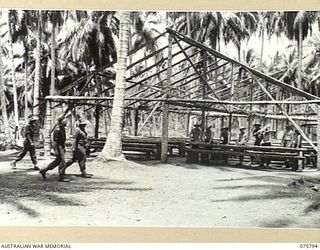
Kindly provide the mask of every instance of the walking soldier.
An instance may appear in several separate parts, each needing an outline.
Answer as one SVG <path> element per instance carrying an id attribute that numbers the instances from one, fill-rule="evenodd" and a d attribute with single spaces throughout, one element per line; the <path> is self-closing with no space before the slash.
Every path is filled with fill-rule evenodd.
<path id="1" fill-rule="evenodd" d="M 25 130 L 24 135 L 25 133 L 25 139 L 23 145 L 23 151 L 19 153 L 16 157 L 11 163 L 12 168 L 15 169 L 16 167 L 16 163 L 22 159 L 23 159 L 25 155 L 29 152 L 31 160 L 33 164 L 34 168 L 34 170 L 40 170 L 37 166 L 37 161 L 35 148 L 34 141 L 34 137 L 36 126 L 36 124 L 38 120 L 35 116 L 31 116 L 30 115 L 28 124 L 25 126 Z"/>
<path id="2" fill-rule="evenodd" d="M 87 133 L 85 130 L 86 123 L 80 121 L 77 128 L 76 129 L 74 136 L 73 146 L 73 150 L 72 159 L 67 162 L 66 164 L 66 168 L 68 167 L 77 161 L 79 165 L 81 173 L 81 177 L 92 177 L 86 173 L 86 154 L 88 145 L 87 138 Z"/>
<path id="3" fill-rule="evenodd" d="M 40 173 L 45 180 L 46 178 L 46 172 L 55 168 L 59 165 L 59 181 L 68 182 L 69 180 L 65 178 L 65 169 L 66 165 L 65 158 L 65 147 L 66 135 L 65 131 L 66 121 L 61 118 L 59 120 L 58 118 L 57 128 L 54 130 L 53 137 L 52 147 L 54 151 L 55 159 L 45 168 L 41 170 L 40 169 Z"/>

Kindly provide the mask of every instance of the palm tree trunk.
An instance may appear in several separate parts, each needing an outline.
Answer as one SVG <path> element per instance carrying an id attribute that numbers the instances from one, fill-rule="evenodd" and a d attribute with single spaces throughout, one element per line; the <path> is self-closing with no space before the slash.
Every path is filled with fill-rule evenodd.
<path id="1" fill-rule="evenodd" d="M 27 42 L 24 42 L 25 54 L 25 74 L 24 91 L 24 107 L 25 105 L 24 116 L 25 124 L 27 124 L 28 120 L 28 49 L 26 43 Z"/>
<path id="2" fill-rule="evenodd" d="M 17 134 L 19 130 L 19 121 L 18 102 L 17 94 L 16 83 L 15 70 L 13 52 L 12 31 L 10 24 L 11 23 L 10 18 L 10 12 L 8 12 L 8 26 L 9 44 L 9 55 L 11 62 L 11 69 L 12 73 L 11 77 L 13 86 L 13 95 L 14 113 L 15 131 L 15 136 L 17 139 Z"/>
<path id="3" fill-rule="evenodd" d="M 301 89 L 302 89 L 302 52 L 303 54 L 302 47 L 302 21 L 303 20 L 299 19 L 299 29 L 298 52 L 298 88 Z"/>
<path id="4" fill-rule="evenodd" d="M 38 11 L 38 29 L 36 38 L 35 67 L 34 89 L 33 112 L 33 113 L 37 118 L 39 115 L 39 98 L 41 75 L 41 50 L 42 30 L 42 20 L 41 15 L 42 15 L 41 11 Z"/>
<path id="5" fill-rule="evenodd" d="M 126 61 L 128 54 L 128 43 L 130 24 L 130 12 L 126 11 L 122 11 L 120 15 L 120 23 L 119 46 L 118 61 L 117 66 L 116 83 L 114 97 L 111 120 L 110 129 L 109 133 L 107 137 L 106 143 L 102 151 L 101 155 L 103 159 L 124 159 L 122 152 L 122 132 L 124 112 L 124 99 L 125 95 L 126 75 Z"/>
<path id="6" fill-rule="evenodd" d="M 191 13 L 189 12 L 186 13 L 187 25 L 187 36 L 191 37 L 191 18 L 190 17 Z"/>
<path id="7" fill-rule="evenodd" d="M 4 88 L 4 82 L 2 77 L 3 75 L 3 66 L 2 57 L 3 59 L 2 51 L 2 47 L 1 40 L 0 41 L 0 96 L 1 112 L 3 120 L 4 131 L 7 137 L 8 136 L 9 138 L 9 127 L 7 111 L 6 106 L 6 98 Z M 1 10 L 0 13 L 0 17 L 1 19 L 2 12 Z M 1 39 L 1 35 L 0 38 Z"/>
<path id="8" fill-rule="evenodd" d="M 51 46 L 51 77 L 50 90 L 50 94 L 51 96 L 55 95 L 55 82 L 56 74 L 55 76 L 56 70 L 56 26 L 54 20 L 52 23 L 52 27 Z M 55 119 L 55 114 L 53 110 L 49 109 L 46 109 L 50 112 L 51 120 L 51 127 L 55 126 L 54 125 Z M 50 102 L 47 102 L 47 106 L 49 103 Z"/>
<path id="9" fill-rule="evenodd" d="M 264 27 L 265 23 L 263 21 L 263 25 L 261 33 L 261 45 L 260 58 L 260 62 L 259 69 L 262 70 L 263 55 L 264 47 L 264 35 L 265 31 Z"/>

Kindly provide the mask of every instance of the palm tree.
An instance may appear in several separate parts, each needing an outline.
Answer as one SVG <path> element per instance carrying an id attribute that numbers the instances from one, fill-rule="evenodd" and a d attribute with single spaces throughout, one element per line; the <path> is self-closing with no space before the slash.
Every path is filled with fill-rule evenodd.
<path id="1" fill-rule="evenodd" d="M 90 11 L 73 11 L 71 12 L 67 12 L 65 29 L 62 31 L 67 34 L 60 40 L 59 59 L 62 61 L 70 61 L 76 64 L 77 66 L 78 75 L 83 76 L 84 74 L 88 75 L 90 69 L 94 68 L 97 69 L 104 65 L 108 64 L 112 61 L 116 61 L 117 57 L 115 46 L 114 36 L 118 31 L 118 27 L 117 19 L 115 16 L 115 12 Z M 99 131 L 99 124 L 101 108 L 99 104 L 95 107 L 95 137 L 98 137 Z M 99 96 L 101 93 L 103 85 L 98 75 L 92 83 L 95 90 L 95 95 Z"/>
<path id="2" fill-rule="evenodd" d="M 8 30 L 9 50 L 9 56 L 11 63 L 11 77 L 13 88 L 13 96 L 14 114 L 15 132 L 15 136 L 17 137 L 19 133 L 19 116 L 18 105 L 17 90 L 16 83 L 15 68 L 13 50 L 12 30 L 12 24 L 16 22 L 17 11 L 12 11 L 8 11 Z"/>
<path id="3" fill-rule="evenodd" d="M 306 53 L 302 59 L 302 71 L 306 73 L 303 76 L 304 86 L 304 90 L 317 96 L 320 96 L 320 76 L 319 72 L 320 62 L 319 56 L 320 58 L 320 37 L 319 33 L 315 33 L 308 39 L 303 48 Z"/>
<path id="4" fill-rule="evenodd" d="M 65 27 L 63 31 L 66 35 L 60 39 L 59 58 L 64 61 L 70 60 L 79 64 L 82 68 L 80 70 L 88 71 L 91 66 L 97 68 L 108 63 L 112 60 L 116 60 L 116 50 L 113 35 L 116 29 L 116 21 L 114 21 L 114 12 L 98 12 L 76 11 L 68 14 Z"/>
<path id="5" fill-rule="evenodd" d="M 298 64 L 297 79 L 296 83 L 298 88 L 303 88 L 302 81 L 302 68 L 303 46 L 303 40 L 307 37 L 309 33 L 312 29 L 312 25 L 315 21 L 317 16 L 317 12 L 305 11 L 294 11 L 290 12 L 282 12 L 282 25 L 285 25 L 285 35 L 291 40 L 296 40 L 298 49 Z"/>
<path id="6" fill-rule="evenodd" d="M 4 87 L 3 70 L 4 72 L 2 58 L 3 58 L 1 37 L 3 36 L 0 36 L 0 100 L 1 110 L 3 121 L 4 131 L 7 137 L 8 135 L 9 137 L 9 127 L 7 111 L 6 104 L 6 98 L 5 94 Z M 0 20 L 2 16 L 2 11 L 0 11 Z"/>
<path id="7" fill-rule="evenodd" d="M 13 41 L 14 43 L 19 41 L 22 42 L 24 50 L 24 63 L 23 61 L 25 75 L 24 88 L 24 115 L 25 123 L 27 123 L 28 117 L 28 107 L 29 102 L 28 98 L 29 94 L 28 92 L 31 84 L 28 78 L 29 76 L 28 72 L 29 64 L 29 53 L 31 45 L 31 38 L 30 26 L 34 21 L 34 12 L 32 11 L 22 11 L 22 15 L 21 19 L 17 21 L 14 25 L 14 30 L 12 36 Z"/>
<path id="8" fill-rule="evenodd" d="M 101 154 L 104 159 L 108 159 L 117 158 L 123 159 L 124 157 L 122 153 L 122 131 L 124 112 L 124 102 L 126 79 L 126 67 L 127 69 L 126 61 L 128 53 L 128 44 L 130 24 L 130 12 L 123 11 L 120 15 L 120 21 L 119 48 L 117 68 L 116 81 L 113 106 L 112 111 L 110 130 L 104 147 Z"/>
<path id="9" fill-rule="evenodd" d="M 42 11 L 38 9 L 37 14 L 37 19 L 38 17 L 37 24 L 36 44 L 35 57 L 35 70 L 34 85 L 33 106 L 33 114 L 38 117 L 39 117 L 39 96 L 40 92 L 41 76 L 41 59 L 42 39 Z"/>
<path id="10" fill-rule="evenodd" d="M 148 54 L 146 53 L 156 51 L 158 44 L 158 40 L 152 40 L 161 33 L 153 26 L 157 23 L 156 18 L 157 14 L 153 12 L 131 12 L 131 20 L 129 42 L 129 51 L 138 48 L 142 43 L 149 42 L 147 46 L 141 50 L 144 52 L 144 58 Z M 132 123 L 131 132 L 132 135 L 137 135 L 138 128 L 137 127 L 135 116 L 138 115 L 138 103 L 136 103 L 134 107 L 131 111 L 131 125 Z M 140 90 L 141 86 L 136 87 L 129 90 L 128 94 L 134 93 Z M 130 75 L 134 74 L 133 73 L 133 68 L 129 68 Z M 129 58 L 129 66 L 132 62 L 132 55 Z M 144 62 L 144 67 L 148 67 L 146 59 Z M 157 56 L 158 57 L 162 56 L 160 52 Z M 139 67 L 143 65 L 136 65 Z M 155 62 L 157 59 L 155 57 Z M 158 75 L 154 77 L 159 77 Z"/>
<path id="11" fill-rule="evenodd" d="M 238 61 L 241 61 L 241 52 L 242 44 L 245 39 L 249 39 L 251 34 L 252 34 L 257 30 L 258 26 L 258 17 L 257 13 L 253 12 L 241 12 L 237 13 L 228 13 L 228 16 L 225 17 L 227 21 L 224 30 L 224 39 L 226 43 L 231 42 L 236 46 L 238 54 Z"/>
<path id="12" fill-rule="evenodd" d="M 259 69 L 262 70 L 263 60 L 264 48 L 265 40 L 265 36 L 268 35 L 269 39 L 272 34 L 273 30 L 273 28 L 271 24 L 277 16 L 275 12 L 258 12 L 258 28 L 259 36 L 261 40 L 260 56 Z"/>
<path id="13" fill-rule="evenodd" d="M 56 85 L 56 80 L 57 60 L 56 50 L 57 52 L 57 47 L 56 36 L 63 23 L 63 14 L 65 14 L 61 11 L 50 11 L 47 13 L 50 21 L 51 29 L 51 45 L 50 56 L 51 60 L 50 69 L 50 73 L 51 77 L 49 94 L 52 95 L 50 96 L 55 95 L 56 91 L 55 87 Z M 47 116 L 51 116 L 51 125 L 52 127 L 55 121 L 55 112 L 50 110 L 50 114 L 46 114 Z"/>
<path id="14" fill-rule="evenodd" d="M 50 91 L 50 95 L 54 95 L 55 93 L 55 89 L 56 69 L 56 52 L 57 48 L 56 37 L 57 32 L 62 25 L 64 20 L 63 19 L 63 12 L 61 11 L 51 11 L 47 14 L 49 14 L 50 23 L 52 27 L 51 28 L 51 72 L 51 76 Z"/>

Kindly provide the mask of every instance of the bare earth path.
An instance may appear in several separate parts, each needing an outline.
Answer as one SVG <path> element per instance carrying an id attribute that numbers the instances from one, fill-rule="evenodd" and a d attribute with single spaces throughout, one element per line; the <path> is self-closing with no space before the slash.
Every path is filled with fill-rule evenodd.
<path id="1" fill-rule="evenodd" d="M 188 226 L 197 227 L 253 227 L 320 228 L 320 192 L 313 191 L 306 185 L 287 186 L 303 176 L 313 184 L 319 187 L 319 173 L 314 172 L 294 173 L 286 171 L 255 170 L 228 166 L 215 166 L 187 165 L 184 158 L 174 158 L 167 164 L 162 164 L 158 162 L 124 163 L 110 163 L 106 165 L 89 160 L 87 171 L 95 175 L 89 179 L 79 177 L 78 166 L 75 164 L 68 169 L 69 176 L 72 180 L 68 183 L 57 182 L 57 170 L 49 171 L 47 181 L 43 180 L 37 172 L 30 169 L 30 162 L 28 158 L 20 163 L 17 170 L 12 170 L 9 165 L 10 159 L 10 152 L 0 152 L 0 225 L 57 226 L 89 225 L 100 226 L 165 226 L 184 227 Z M 40 160 L 40 167 L 44 167 L 49 160 Z"/>

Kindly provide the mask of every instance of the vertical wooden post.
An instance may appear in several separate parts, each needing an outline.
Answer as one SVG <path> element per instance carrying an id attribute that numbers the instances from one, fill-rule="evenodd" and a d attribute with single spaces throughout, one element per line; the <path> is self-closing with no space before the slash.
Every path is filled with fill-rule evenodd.
<path id="1" fill-rule="evenodd" d="M 74 126 L 76 122 L 74 118 L 73 112 L 73 108 L 71 108 L 70 111 L 70 135 L 73 136 L 74 128 Z"/>
<path id="2" fill-rule="evenodd" d="M 99 138 L 99 131 L 100 119 L 100 115 L 101 107 L 99 103 L 98 103 L 95 108 L 95 123 L 94 136 L 95 138 Z M 101 94 L 101 83 L 98 78 L 96 74 L 95 76 L 95 80 L 97 87 L 97 96 L 100 96 Z"/>
<path id="3" fill-rule="evenodd" d="M 161 154 L 161 162 L 166 163 L 167 161 L 168 155 L 167 157 L 168 145 L 169 124 L 169 105 L 166 101 L 163 103 L 162 124 L 162 133 Z M 169 34 L 168 41 L 168 64 L 167 75 L 167 79 L 165 82 L 165 93 L 164 97 L 167 98 L 169 97 L 169 88 L 171 83 L 172 63 L 172 41 L 173 39 L 171 34 Z"/>
<path id="4" fill-rule="evenodd" d="M 249 114 L 248 119 L 248 130 L 247 128 L 248 134 L 248 138 L 249 140 L 251 135 L 252 119 L 250 115 Z M 254 88 L 253 80 L 251 80 L 251 84 L 249 85 L 250 101 L 253 101 L 253 86 Z M 250 110 L 252 110 L 252 104 L 250 104 Z"/>
<path id="5" fill-rule="evenodd" d="M 99 138 L 99 131 L 100 117 L 100 113 L 101 107 L 98 103 L 95 108 L 94 114 L 95 118 L 95 125 L 94 134 L 94 138 Z"/>
<path id="6" fill-rule="evenodd" d="M 191 112 L 190 110 L 187 115 L 187 121 L 186 125 L 187 123 L 186 128 L 186 137 L 189 137 L 189 132 L 190 134 L 189 128 L 190 126 Z"/>
<path id="7" fill-rule="evenodd" d="M 202 123 L 202 135 L 204 135 L 206 128 L 206 116 L 205 111 L 203 108 L 201 113 Z M 207 64 L 205 59 L 202 64 L 203 69 L 202 72 L 203 79 L 207 80 Z M 206 82 L 203 80 L 201 80 L 202 84 L 202 98 L 205 99 L 206 97 L 207 89 Z M 206 56 L 205 52 L 200 54 L 203 56 L 202 57 L 202 58 L 206 58 Z"/>
<path id="8" fill-rule="evenodd" d="M 233 101 L 234 99 L 234 64 L 232 64 L 231 72 L 230 87 L 230 96 L 231 96 L 230 100 Z M 231 141 L 232 127 L 231 129 L 232 125 L 232 112 L 233 110 L 231 106 L 229 116 L 229 141 L 228 139 L 229 143 Z"/>
<path id="9" fill-rule="evenodd" d="M 318 103 L 317 108 L 317 152 L 318 150 L 317 157 L 317 171 L 320 171 L 320 106 Z"/>
<path id="10" fill-rule="evenodd" d="M 51 115 L 52 109 L 52 104 L 50 100 L 48 100 L 46 104 L 46 116 L 44 134 L 44 152 L 45 156 L 50 156 L 51 144 L 51 135 L 50 133 L 52 128 L 51 123 L 52 125 L 52 113 Z"/>
<path id="11" fill-rule="evenodd" d="M 105 130 L 105 135 L 109 134 L 108 133 L 107 120 L 107 112 L 105 108 L 103 111 L 104 126 Z"/>
<path id="12" fill-rule="evenodd" d="M 229 144 L 231 140 L 232 128 L 231 130 L 232 122 L 232 113 L 229 113 L 229 126 L 228 124 L 229 128 L 229 140 L 228 138 Z"/>
<path id="13" fill-rule="evenodd" d="M 133 131 L 134 131 L 133 135 L 136 136 L 138 135 L 138 130 L 139 118 L 140 120 L 139 116 L 139 112 L 138 108 L 134 108 L 134 114 L 133 127 Z"/>

